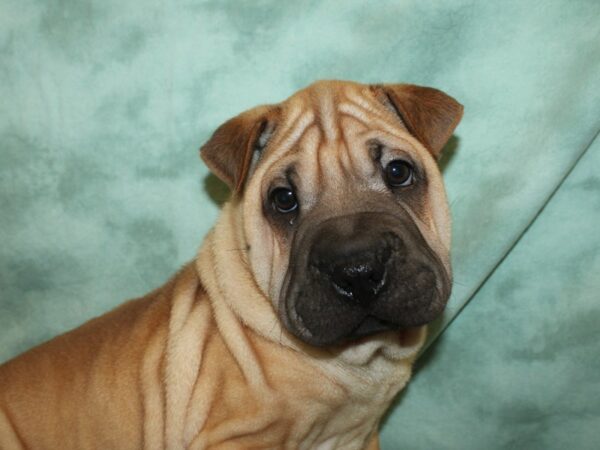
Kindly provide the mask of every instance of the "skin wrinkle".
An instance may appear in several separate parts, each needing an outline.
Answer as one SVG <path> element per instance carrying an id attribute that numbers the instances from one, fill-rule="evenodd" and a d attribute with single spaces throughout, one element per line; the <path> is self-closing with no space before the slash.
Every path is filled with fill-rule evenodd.
<path id="1" fill-rule="evenodd" d="M 299 101 L 290 103 L 290 105 L 286 112 L 285 116 L 282 117 L 281 130 L 276 133 L 282 138 L 280 139 L 284 140 L 291 135 L 294 128 L 300 126 L 301 122 L 300 117 L 306 113 L 305 110 L 303 101 Z"/>
<path id="2" fill-rule="evenodd" d="M 316 151 L 316 166 L 318 171 L 321 176 L 317 179 L 317 183 L 313 186 L 311 186 L 313 192 L 322 192 L 323 190 L 321 189 L 322 181 L 327 178 L 327 172 L 323 170 L 323 165 L 322 160 L 323 154 L 320 150 L 320 146 L 317 146 Z M 323 137 L 322 136 L 322 132 L 319 128 L 319 138 Z M 320 199 L 321 194 L 317 195 Z"/>
<path id="3" fill-rule="evenodd" d="M 333 143 L 338 140 L 339 131 L 335 105 L 335 98 L 333 94 L 329 92 L 317 92 L 312 96 L 318 99 L 312 103 L 318 105 L 316 112 L 317 122 L 324 134 L 326 142 Z"/>
<path id="4" fill-rule="evenodd" d="M 157 332 L 149 341 L 146 350 L 146 356 L 141 366 L 140 377 L 141 391 L 147 394 L 141 397 L 143 401 L 144 425 L 144 443 L 143 447 L 148 450 L 151 450 L 164 448 L 163 436 L 165 424 L 164 421 L 165 414 L 161 380 L 162 350 L 163 333 Z"/>
<path id="5" fill-rule="evenodd" d="M 247 382 L 251 385 L 260 386 L 264 384 L 264 378 L 261 368 L 257 364 L 255 359 L 241 357 L 240 351 L 247 355 L 251 355 L 247 340 L 243 332 L 242 325 L 233 320 L 233 315 L 229 308 L 218 306 L 215 309 L 215 318 L 222 334 L 224 335 L 226 344 L 232 354 L 237 355 L 236 361 L 245 377 Z M 213 246 L 212 254 L 217 270 L 224 271 L 224 268 L 220 267 L 219 260 Z M 233 325 L 227 329 L 222 329 L 218 323 L 229 322 Z"/>
<path id="6" fill-rule="evenodd" d="M 341 142 L 337 142 L 335 147 L 337 151 L 338 155 L 338 160 L 341 164 L 341 168 L 344 174 L 344 179 L 351 180 L 354 184 L 356 181 L 356 172 L 353 170 L 354 166 L 352 162 L 352 158 L 351 154 L 352 152 L 350 148 L 345 148 Z"/>
<path id="7" fill-rule="evenodd" d="M 347 94 L 347 99 L 351 105 L 352 104 L 366 113 L 366 117 L 369 117 L 371 121 L 375 118 L 385 121 L 385 122 L 397 127 L 397 121 L 394 116 L 393 120 L 390 116 L 390 111 L 386 108 L 381 108 L 381 102 L 375 98 L 370 90 L 368 90 L 366 95 L 357 95 L 350 90 Z"/>
<path id="8" fill-rule="evenodd" d="M 307 153 L 307 161 L 312 162 L 314 158 L 316 162 L 316 169 L 307 186 L 307 191 L 312 192 L 308 196 L 307 207 L 312 208 L 318 202 L 319 196 L 318 192 L 319 180 L 323 179 L 324 175 L 324 172 L 320 164 L 319 142 L 322 137 L 321 131 L 317 128 L 315 128 L 315 135 L 312 148 L 312 152 Z M 308 170 L 304 172 L 312 173 L 314 171 Z M 310 153 L 314 155 L 311 157 Z"/>
<path id="9" fill-rule="evenodd" d="M 398 133 L 399 125 L 388 122 L 387 117 L 370 117 L 365 115 L 364 113 L 369 113 L 357 105 L 349 103 L 341 103 L 338 108 L 342 114 L 353 118 L 364 125 L 366 127 L 370 129 L 378 129 L 394 136 L 401 137 Z"/>
<path id="10" fill-rule="evenodd" d="M 273 267 L 270 272 L 267 287 L 268 285 L 267 294 L 268 292 L 271 296 L 274 291 L 273 288 L 273 284 L 275 279 L 274 272 L 275 272 L 275 268 Z M 272 251 L 274 255 L 276 254 L 276 250 L 275 249 L 277 248 L 275 235 L 274 235 L 270 237 Z"/>
<path id="11" fill-rule="evenodd" d="M 256 434 L 272 425 L 277 420 L 271 415 L 267 415 L 262 420 L 255 418 L 255 420 L 250 419 L 247 417 L 241 417 L 235 420 L 224 422 L 213 431 L 211 436 L 210 445 L 218 445 L 237 436 L 242 436 L 250 434 Z"/>
<path id="12" fill-rule="evenodd" d="M 304 157 L 298 161 L 298 171 L 303 175 L 298 180 L 298 186 L 301 193 L 300 204 L 301 208 L 300 211 L 301 215 L 304 209 L 309 210 L 316 204 L 318 196 L 316 195 L 318 182 L 322 177 L 323 172 L 320 166 L 311 164 L 312 160 L 318 158 L 319 152 L 319 143 L 322 136 L 320 129 L 314 124 L 305 134 L 302 143 Z M 309 170 L 314 167 L 316 170 Z"/>
<path id="13" fill-rule="evenodd" d="M 191 348 L 194 348 L 194 343 L 197 344 L 196 350 L 201 356 L 204 352 L 205 346 L 209 338 L 209 331 L 213 328 L 210 322 L 211 314 L 209 310 L 207 302 L 201 302 L 196 307 L 196 313 L 197 319 L 203 318 L 202 336 L 198 336 L 192 341 Z M 193 385 L 191 387 L 188 393 L 188 400 L 185 407 L 183 421 L 184 427 L 181 433 L 185 443 L 188 444 L 189 440 L 186 441 L 186 437 L 190 434 L 185 429 L 191 427 L 190 413 L 193 407 L 192 402 L 198 383 L 198 375 L 200 372 L 203 361 L 201 357 L 194 368 L 195 373 Z M 194 317 L 190 316 L 190 322 Z M 200 427 L 198 424 L 196 428 Z"/>
<path id="14" fill-rule="evenodd" d="M 342 145 L 343 148 L 346 149 L 346 153 L 347 153 L 351 168 L 350 167 L 350 172 L 355 174 L 361 172 L 359 164 L 355 164 L 352 148 L 347 137 L 347 133 L 345 129 L 347 127 L 341 127 L 341 131 L 340 133 Z"/>
<path id="15" fill-rule="evenodd" d="M 297 125 L 290 130 L 285 137 L 278 142 L 277 149 L 269 156 L 272 158 L 276 158 L 288 152 L 290 148 L 293 148 L 295 143 L 302 137 L 305 132 L 314 122 L 314 113 L 311 111 L 306 111 L 298 120 Z"/>
<path id="16" fill-rule="evenodd" d="M 166 352 L 168 361 L 166 369 L 167 402 L 166 425 L 166 445 L 170 448 L 176 448 L 181 444 L 186 408 L 181 408 L 181 404 L 187 405 L 187 401 L 190 397 L 197 375 L 202 353 L 202 344 L 205 340 L 201 330 L 206 327 L 207 315 L 197 314 L 203 312 L 201 308 L 193 308 L 199 287 L 198 281 L 194 276 L 195 282 L 190 283 L 186 273 L 175 285 L 172 307 L 170 318 Z M 198 351 L 190 353 L 186 351 L 195 344 L 199 344 Z"/>
<path id="17" fill-rule="evenodd" d="M 188 407 L 186 421 L 186 427 L 184 431 L 184 442 L 193 447 L 198 444 L 198 436 L 208 419 L 209 412 L 213 407 L 213 403 L 219 386 L 218 379 L 202 376 L 206 369 L 206 365 L 200 366 L 197 379 Z M 207 348 L 211 346 L 215 337 L 209 333 L 206 345 Z M 212 323 L 213 327 L 214 330 L 214 323 Z"/>

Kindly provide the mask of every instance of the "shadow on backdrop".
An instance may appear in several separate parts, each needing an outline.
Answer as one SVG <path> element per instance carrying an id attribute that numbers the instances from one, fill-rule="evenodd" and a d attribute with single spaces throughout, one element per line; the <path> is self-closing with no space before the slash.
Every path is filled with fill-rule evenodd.
<path id="1" fill-rule="evenodd" d="M 224 205 L 224 204 L 230 197 L 230 190 L 228 186 L 222 181 L 218 177 L 211 173 L 209 173 L 203 180 L 204 189 L 211 201 L 220 208 Z"/>

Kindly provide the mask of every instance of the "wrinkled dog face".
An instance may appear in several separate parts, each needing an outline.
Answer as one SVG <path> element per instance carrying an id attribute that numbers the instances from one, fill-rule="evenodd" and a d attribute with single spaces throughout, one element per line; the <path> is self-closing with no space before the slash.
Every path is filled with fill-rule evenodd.
<path id="1" fill-rule="evenodd" d="M 282 322 L 289 331 L 305 342 L 319 346 L 338 344 L 386 330 L 399 329 L 427 324 L 441 313 L 450 294 L 451 274 L 449 259 L 450 223 L 445 194 L 436 159 L 462 116 L 462 106 L 450 97 L 434 89 L 408 85 L 382 85 L 372 86 L 340 81 L 326 81 L 313 84 L 278 105 L 259 107 L 244 113 L 221 126 L 202 149 L 202 155 L 210 168 L 236 192 L 247 249 L 246 257 L 259 286 L 271 300 Z"/>

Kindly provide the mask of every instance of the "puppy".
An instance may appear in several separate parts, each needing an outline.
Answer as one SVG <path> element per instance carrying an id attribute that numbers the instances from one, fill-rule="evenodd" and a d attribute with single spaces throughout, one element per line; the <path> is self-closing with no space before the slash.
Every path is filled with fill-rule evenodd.
<path id="1" fill-rule="evenodd" d="M 242 113 L 219 127 L 200 152 L 211 171 L 230 186 L 233 194 L 195 258 L 162 287 L 23 354 L 0 367 L 0 448 L 5 449 L 318 449 L 377 449 L 377 427 L 384 412 L 409 379 L 411 366 L 425 338 L 425 325 L 441 314 L 451 291 L 450 220 L 444 188 L 436 160 L 462 116 L 462 105 L 437 89 L 404 84 L 370 85 L 338 81 L 319 81 L 279 104 L 261 106 Z"/>

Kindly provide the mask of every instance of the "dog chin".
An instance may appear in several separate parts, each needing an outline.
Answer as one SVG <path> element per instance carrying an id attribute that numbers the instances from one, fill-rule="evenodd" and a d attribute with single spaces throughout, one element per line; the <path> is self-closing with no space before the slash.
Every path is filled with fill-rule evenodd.
<path id="1" fill-rule="evenodd" d="M 389 362 L 395 362 L 403 360 L 410 360 L 416 358 L 426 339 L 427 331 L 426 325 L 381 331 L 376 333 L 371 333 L 361 337 L 349 338 L 341 338 L 333 342 L 325 341 L 314 335 L 300 323 L 296 325 L 290 325 L 293 320 L 301 320 L 297 315 L 293 314 L 294 319 L 287 317 L 282 321 L 287 329 L 300 340 L 306 344 L 321 348 L 327 348 L 328 353 L 346 363 L 355 366 L 363 366 L 380 357 Z"/>
<path id="2" fill-rule="evenodd" d="M 395 362 L 409 360 L 416 358 L 425 341 L 427 333 L 427 326 L 421 326 L 399 330 L 387 331 L 357 339 L 332 348 L 338 358 L 348 364 L 355 366 L 364 366 L 368 364 L 375 364 L 376 359 L 381 358 L 385 361 L 390 362 Z"/>

